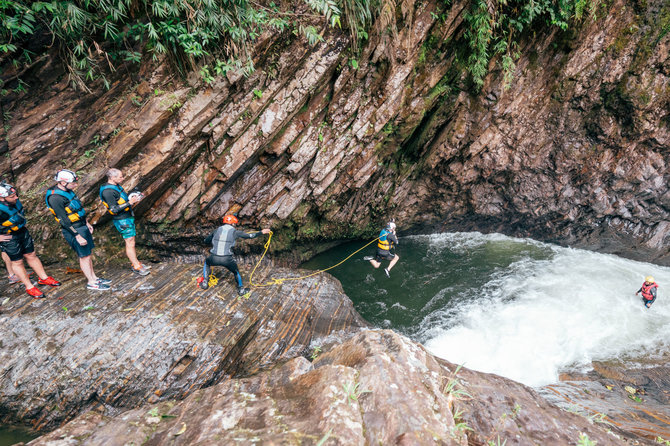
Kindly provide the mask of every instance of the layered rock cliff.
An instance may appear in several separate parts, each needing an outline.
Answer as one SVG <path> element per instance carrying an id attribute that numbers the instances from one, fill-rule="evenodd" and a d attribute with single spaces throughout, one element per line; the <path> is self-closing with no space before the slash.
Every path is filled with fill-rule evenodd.
<path id="1" fill-rule="evenodd" d="M 127 175 L 126 188 L 140 187 L 148 197 L 136 208 L 151 236 L 151 244 L 167 253 L 191 249 L 204 226 L 211 227 L 224 212 L 238 212 L 245 222 L 279 228 L 273 249 L 296 248 L 296 243 L 370 235 L 382 220 L 395 215 L 401 230 L 473 229 L 533 237 L 666 262 L 670 192 L 667 186 L 670 137 L 670 59 L 669 6 L 664 0 L 636 1 L 616 0 L 599 8 L 598 18 L 568 32 L 539 30 L 524 38 L 510 90 L 503 89 L 503 74 L 493 69 L 480 92 L 474 89 L 463 69 L 468 50 L 463 37 L 463 15 L 470 3 L 405 2 L 396 12 L 397 36 L 376 35 L 355 55 L 351 50 L 346 33 L 324 28 L 325 41 L 312 47 L 289 33 L 260 36 L 254 53 L 257 70 L 248 77 L 232 73 L 207 85 L 194 73 L 187 81 L 174 74 L 167 63 L 146 62 L 119 70 L 109 92 L 99 88 L 88 94 L 72 91 L 55 57 L 39 58 L 22 76 L 28 91 L 11 92 L 1 99 L 4 118 L 2 166 L 5 178 L 16 184 L 28 206 L 34 231 L 46 242 L 58 229 L 47 217 L 41 198 L 56 168 L 69 167 L 82 173 L 80 192 L 89 208 L 98 206 L 94 222 L 104 214 L 95 197 L 107 166 L 123 168 Z"/>

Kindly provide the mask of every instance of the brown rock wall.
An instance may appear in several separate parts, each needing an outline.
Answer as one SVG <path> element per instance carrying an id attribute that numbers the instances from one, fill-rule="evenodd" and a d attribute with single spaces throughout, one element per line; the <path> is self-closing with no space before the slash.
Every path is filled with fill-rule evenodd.
<path id="1" fill-rule="evenodd" d="M 143 64 L 138 71 L 119 76 L 109 91 L 84 94 L 71 91 L 52 59 L 46 59 L 27 74 L 33 89 L 3 98 L 9 159 L 4 176 L 18 185 L 45 239 L 58 229 L 45 220 L 41 197 L 57 167 L 70 166 L 83 174 L 80 192 L 97 221 L 104 215 L 95 198 L 106 168 L 112 164 L 127 171 L 126 189 L 138 186 L 148 197 L 136 209 L 155 236 L 151 243 L 181 249 L 192 248 L 188 235 L 197 234 L 227 211 L 237 211 L 252 224 L 270 224 L 286 233 L 277 250 L 322 237 L 333 239 L 372 234 L 382 220 L 394 215 L 403 231 L 472 229 L 538 238 L 667 263 L 670 201 L 668 188 L 670 83 L 670 34 L 663 34 L 656 18 L 667 16 L 667 1 L 651 0 L 642 7 L 625 0 L 615 0 L 596 22 L 588 20 L 566 32 L 538 30 L 522 46 L 510 90 L 503 90 L 501 73 L 493 70 L 480 93 L 473 90 L 464 71 L 463 13 L 469 3 L 454 2 L 442 21 L 435 2 L 418 2 L 399 12 L 397 35 L 373 36 L 358 56 L 351 53 L 346 35 L 326 29 L 324 42 L 312 47 L 288 35 L 263 36 L 257 45 L 256 71 L 247 77 L 236 72 L 205 86 L 195 74 L 185 81 L 173 75 L 166 64 Z"/>

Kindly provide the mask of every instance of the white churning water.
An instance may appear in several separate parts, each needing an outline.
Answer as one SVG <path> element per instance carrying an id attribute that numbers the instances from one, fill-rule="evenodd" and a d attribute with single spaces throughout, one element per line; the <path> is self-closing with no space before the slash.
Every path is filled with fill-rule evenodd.
<path id="1" fill-rule="evenodd" d="M 657 358 L 667 351 L 670 340 L 670 268 L 577 249 L 563 248 L 530 240 L 475 233 L 453 233 L 416 237 L 428 242 L 433 255 L 438 255 L 445 250 L 470 250 L 486 244 L 491 249 L 505 250 L 521 244 L 546 251 L 545 259 L 539 260 L 527 256 L 496 272 L 487 283 L 454 297 L 446 308 L 435 310 L 425 317 L 417 334 L 431 352 L 450 361 L 477 370 L 499 374 L 532 386 L 539 386 L 558 381 L 559 372 L 590 369 L 591 361 L 616 359 L 638 364 L 640 360 Z M 659 286 L 657 301 L 648 311 L 634 294 L 638 290 L 646 275 L 653 275 Z"/>

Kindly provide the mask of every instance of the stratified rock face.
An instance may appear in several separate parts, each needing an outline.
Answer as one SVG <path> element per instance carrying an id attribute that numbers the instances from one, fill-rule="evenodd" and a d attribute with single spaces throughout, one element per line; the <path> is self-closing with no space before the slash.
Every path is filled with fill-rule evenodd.
<path id="1" fill-rule="evenodd" d="M 143 64 L 132 76 L 119 77 L 108 92 L 85 95 L 71 91 L 52 58 L 39 63 L 25 76 L 36 88 L 3 98 L 7 130 L 0 130 L 9 144 L 4 172 L 19 186 L 33 216 L 45 215 L 41 197 L 55 169 L 64 165 L 82 173 L 80 193 L 89 208 L 99 206 L 95 219 L 103 214 L 96 193 L 108 165 L 125 169 L 127 190 L 138 185 L 148 196 L 136 209 L 152 227 L 156 245 L 193 244 L 183 238 L 218 219 L 225 211 L 238 211 L 243 220 L 271 225 L 278 230 L 274 248 L 287 249 L 294 241 L 329 240 L 368 234 L 390 215 L 395 215 L 401 229 L 477 229 L 557 241 L 667 263 L 670 199 L 667 183 L 670 159 L 670 35 L 667 31 L 670 5 L 664 0 L 634 1 L 616 0 L 601 10 L 597 21 L 587 20 L 568 34 L 539 28 L 522 46 L 510 90 L 504 90 L 501 72 L 490 73 L 481 92 L 473 91 L 460 61 L 467 60 L 463 16 L 470 3 L 456 0 L 443 12 L 443 2 L 405 2 L 397 16 L 398 35 L 374 36 L 353 63 L 346 34 L 325 29 L 324 42 L 312 47 L 288 34 L 264 35 L 257 43 L 256 71 L 248 77 L 233 75 L 204 86 L 195 74 L 188 82 L 178 80 L 164 65 Z M 46 238 L 58 228 L 42 222 L 34 228 Z"/>
<path id="2" fill-rule="evenodd" d="M 249 378 L 228 380 L 210 388 L 198 390 L 181 403 L 166 402 L 129 411 L 110 419 L 93 412 L 89 412 L 57 430 L 30 443 L 34 445 L 48 445 L 57 440 L 69 445 L 120 445 L 135 444 L 156 445 L 263 444 L 344 445 L 474 445 L 497 444 L 518 445 L 576 445 L 582 432 L 601 445 L 626 444 L 622 439 L 582 417 L 561 410 L 545 401 L 529 388 L 498 376 L 470 371 L 435 359 L 419 345 L 393 332 L 375 330 L 362 332 L 318 358 L 312 363 L 301 357 L 274 369 Z"/>
<path id="3" fill-rule="evenodd" d="M 354 310 L 337 280 L 325 275 L 254 289 L 248 297 L 239 297 L 230 272 L 214 287 L 205 291 L 195 287 L 195 279 L 202 271 L 201 266 L 172 264 L 155 265 L 149 276 L 140 278 L 127 271 L 111 270 L 104 275 L 113 280 L 113 292 L 85 291 L 85 280 L 81 274 L 67 275 L 62 271 L 51 272 L 63 281 L 63 287 L 49 291 L 46 300 L 34 300 L 27 296 L 20 285 L 6 286 L 1 295 L 11 297 L 0 309 L 1 328 L 0 354 L 0 414 L 13 421 L 32 422 L 37 429 L 51 428 L 89 408 L 101 405 L 108 409 L 131 408 L 152 401 L 174 398 L 181 399 L 203 386 L 215 384 L 229 376 L 244 376 L 272 366 L 277 362 L 308 353 L 310 343 L 317 338 L 367 325 Z M 273 278 L 297 277 L 299 272 L 262 266 L 254 276 L 254 282 L 263 283 Z"/>

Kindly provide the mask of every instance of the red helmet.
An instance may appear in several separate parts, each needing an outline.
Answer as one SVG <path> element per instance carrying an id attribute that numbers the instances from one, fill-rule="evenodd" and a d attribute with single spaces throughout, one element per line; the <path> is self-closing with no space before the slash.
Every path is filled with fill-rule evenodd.
<path id="1" fill-rule="evenodd" d="M 223 217 L 223 223 L 226 224 L 238 224 L 239 222 L 236 216 L 232 215 L 227 215 Z"/>

